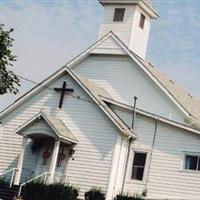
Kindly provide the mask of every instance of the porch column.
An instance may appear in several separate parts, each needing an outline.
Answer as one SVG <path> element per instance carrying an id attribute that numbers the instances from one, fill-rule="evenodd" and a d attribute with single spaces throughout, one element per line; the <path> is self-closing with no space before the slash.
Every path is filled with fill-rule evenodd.
<path id="1" fill-rule="evenodd" d="M 28 137 L 24 136 L 23 138 L 21 151 L 19 157 L 17 166 L 17 170 L 15 176 L 14 183 L 15 185 L 19 185 L 22 171 L 24 157 L 26 149 L 26 146 L 28 141 Z"/>
<path id="2" fill-rule="evenodd" d="M 55 172 L 57 161 L 59 151 L 60 141 L 61 140 L 55 140 L 53 152 L 51 161 L 49 171 L 50 175 L 48 181 L 48 183 L 53 183 L 53 180 Z"/>

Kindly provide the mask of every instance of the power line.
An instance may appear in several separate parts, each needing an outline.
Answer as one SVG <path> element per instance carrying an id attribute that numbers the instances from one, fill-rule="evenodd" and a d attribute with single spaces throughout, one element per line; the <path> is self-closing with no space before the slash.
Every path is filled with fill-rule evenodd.
<path id="1" fill-rule="evenodd" d="M 98 103 L 84 98 L 79 95 L 69 94 L 66 93 L 65 95 L 67 95 L 77 99 L 80 100 L 90 103 L 94 104 L 97 104 L 105 108 L 107 108 L 107 106 L 105 106 L 100 103 Z M 30 82 L 36 85 L 36 87 L 42 85 L 42 83 L 38 83 L 28 78 L 22 77 L 24 76 L 16 75 L 18 77 L 28 82 Z M 43 87 L 52 91 L 52 90 L 55 91 L 54 88 L 52 88 L 44 85 L 41 87 Z"/>
<path id="2" fill-rule="evenodd" d="M 79 100 L 89 103 L 96 104 L 107 109 L 109 107 L 105 105 L 104 105 L 100 102 L 95 102 L 84 98 L 79 95 L 69 94 L 64 94 L 70 96 Z M 28 78 L 22 77 L 24 76 L 16 75 L 18 77 L 24 80 L 32 83 L 36 85 L 35 87 L 42 85 L 42 81 L 41 83 L 38 83 Z M 52 88 L 44 85 L 41 87 L 43 87 L 52 91 L 52 90 L 55 91 L 54 88 Z M 120 119 L 128 128 L 130 128 L 124 121 Z"/>
<path id="3" fill-rule="evenodd" d="M 27 78 L 23 77 L 19 75 L 16 75 L 17 77 L 22 79 L 28 82 L 30 82 L 36 85 L 36 87 L 42 84 L 43 83 L 38 83 L 34 81 Z M 52 90 L 53 90 L 55 89 L 45 86 L 42 87 Z"/>

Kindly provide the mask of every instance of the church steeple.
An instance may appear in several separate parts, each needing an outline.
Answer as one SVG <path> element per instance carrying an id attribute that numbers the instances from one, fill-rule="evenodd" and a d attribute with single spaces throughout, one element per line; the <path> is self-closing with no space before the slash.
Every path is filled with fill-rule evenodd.
<path id="1" fill-rule="evenodd" d="M 144 60 L 145 58 L 148 41 L 151 22 L 151 19 L 157 19 L 158 15 L 152 6 L 150 0 L 98 0 L 104 7 L 104 18 L 102 23 L 100 32 L 99 36 L 100 38 L 108 32 L 113 31 L 128 47 L 131 50 Z"/>

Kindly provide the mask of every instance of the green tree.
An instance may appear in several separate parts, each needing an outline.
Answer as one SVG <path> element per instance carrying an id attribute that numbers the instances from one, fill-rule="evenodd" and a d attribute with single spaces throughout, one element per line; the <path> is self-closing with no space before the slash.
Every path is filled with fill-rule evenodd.
<path id="1" fill-rule="evenodd" d="M 10 33 L 13 32 L 13 29 L 5 30 L 5 26 L 2 24 L 0 24 L 0 95 L 7 94 L 5 93 L 17 94 L 18 92 L 18 86 L 20 86 L 20 80 L 10 68 L 13 66 L 13 62 L 16 61 L 16 56 L 12 54 L 11 47 L 12 49 L 14 39 L 10 37 Z"/>

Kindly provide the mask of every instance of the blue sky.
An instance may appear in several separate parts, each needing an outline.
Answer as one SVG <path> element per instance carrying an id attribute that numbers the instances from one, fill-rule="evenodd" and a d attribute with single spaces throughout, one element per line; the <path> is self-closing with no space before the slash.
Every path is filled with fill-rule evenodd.
<path id="1" fill-rule="evenodd" d="M 17 74 L 39 82 L 62 66 L 79 53 L 85 49 L 97 40 L 98 35 L 103 13 L 103 7 L 95 0 L 76 0 L 54 1 L 38 0 L 32 1 L 26 0 L 1 0 L 1 21 L 9 27 L 13 27 L 15 30 L 12 36 L 15 40 L 14 47 L 14 51 L 18 58 L 13 69 Z M 160 18 L 152 23 L 150 38 L 147 55 L 147 59 L 165 73 L 167 74 L 180 85 L 184 86 L 191 94 L 200 98 L 200 91 L 199 87 L 200 83 L 200 15 L 200 0 L 154 0 L 153 5 L 160 15 Z M 20 94 L 16 96 L 4 95 L 1 98 L 1 109 L 5 108 L 10 103 L 33 86 L 33 84 L 23 81 L 20 90 Z"/>

